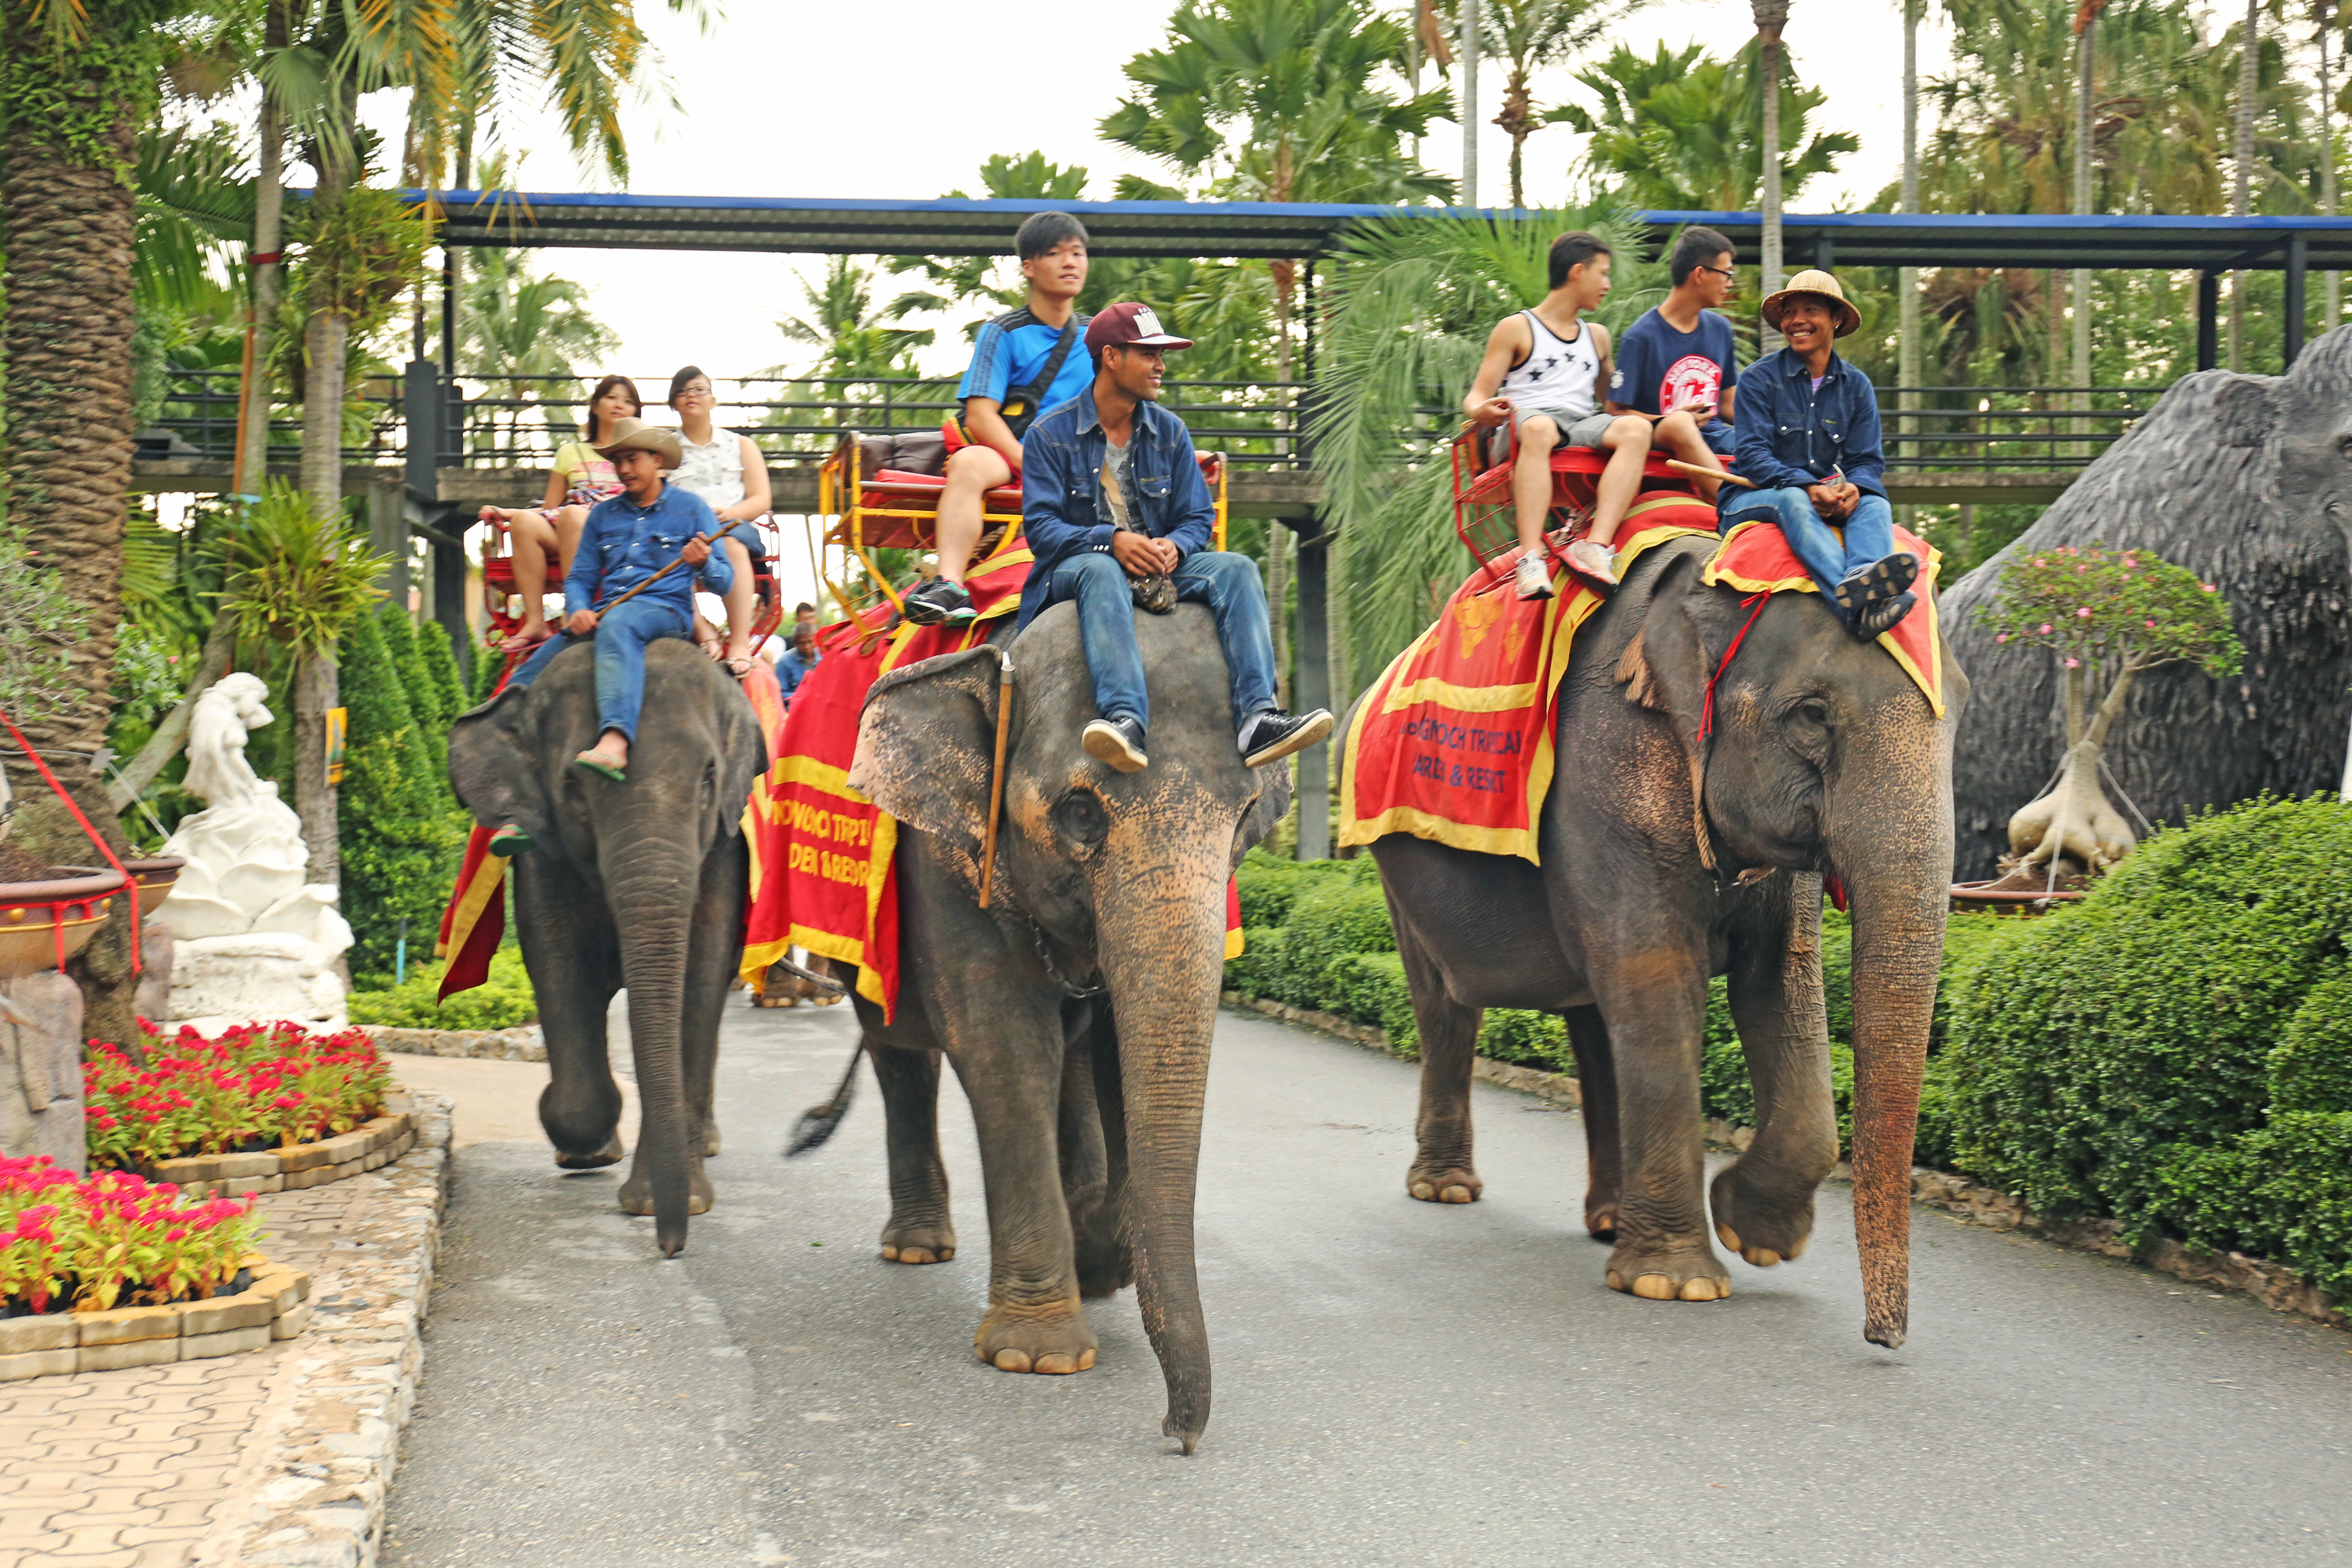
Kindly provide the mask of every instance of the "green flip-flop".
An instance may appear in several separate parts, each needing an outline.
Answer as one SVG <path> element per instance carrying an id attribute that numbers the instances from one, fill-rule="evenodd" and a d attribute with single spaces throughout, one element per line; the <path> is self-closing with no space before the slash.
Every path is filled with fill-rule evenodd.
<path id="1" fill-rule="evenodd" d="M 510 825 L 499 828 L 489 839 L 488 848 L 489 853 L 509 858 L 530 852 L 535 848 L 535 841 L 519 827 Z"/>
<path id="2" fill-rule="evenodd" d="M 627 780 L 624 768 L 596 757 L 593 752 L 584 752 L 573 758 L 573 765 L 601 775 L 617 784 L 625 784 Z"/>

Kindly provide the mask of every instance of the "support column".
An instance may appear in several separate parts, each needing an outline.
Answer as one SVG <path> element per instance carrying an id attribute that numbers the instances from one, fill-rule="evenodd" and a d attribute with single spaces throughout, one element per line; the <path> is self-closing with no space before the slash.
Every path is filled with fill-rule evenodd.
<path id="1" fill-rule="evenodd" d="M 1319 539 L 1319 521 L 1307 520 L 1297 555 L 1297 652 L 1294 711 L 1308 711 L 1327 705 L 1329 700 L 1326 614 L 1327 547 Z M 1306 749 L 1297 754 L 1296 791 L 1298 808 L 1297 858 L 1305 860 L 1330 858 L 1328 741 Z"/>
<path id="2" fill-rule="evenodd" d="M 1835 240 L 1832 235 L 1825 231 L 1815 235 L 1813 249 L 1813 265 L 1817 269 L 1833 272 L 1835 264 Z"/>
<path id="3" fill-rule="evenodd" d="M 406 500 L 400 486 L 373 483 L 366 491 L 366 511 L 370 549 L 392 560 L 383 582 L 387 595 L 402 613 L 406 613 L 409 600 L 411 554 Z"/>
<path id="4" fill-rule="evenodd" d="M 467 563 L 462 546 L 436 542 L 430 546 L 433 586 L 433 617 L 449 635 L 461 679 L 470 691 L 477 642 L 467 616 Z"/>
<path id="5" fill-rule="evenodd" d="M 2306 289 L 2308 239 L 2303 233 L 2294 234 L 2288 240 L 2284 271 L 2283 313 L 2283 370 L 2291 370 L 2304 347 L 2306 334 Z"/>
<path id="6" fill-rule="evenodd" d="M 2199 273 L 2197 286 L 2197 368 L 2201 371 L 2215 369 L 2219 362 L 2219 274 L 2211 270 Z"/>

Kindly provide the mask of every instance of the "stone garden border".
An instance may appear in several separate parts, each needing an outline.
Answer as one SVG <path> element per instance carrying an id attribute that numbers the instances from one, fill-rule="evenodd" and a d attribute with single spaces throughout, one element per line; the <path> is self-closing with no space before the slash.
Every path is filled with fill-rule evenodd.
<path id="1" fill-rule="evenodd" d="M 253 1276 L 247 1288 L 237 1294 L 202 1300 L 91 1312 L 64 1311 L 0 1320 L 0 1381 L 199 1360 L 261 1349 L 300 1333 L 310 1318 L 310 1275 L 276 1265 L 257 1252 L 242 1259 Z"/>
<path id="2" fill-rule="evenodd" d="M 2133 1246 L 2121 1238 L 2121 1223 L 2111 1219 L 2056 1220 L 2036 1214 L 2021 1197 L 1977 1184 L 1965 1175 L 1915 1166 L 1911 1184 L 1914 1202 L 1996 1228 L 2020 1230 L 2058 1245 L 2140 1264 L 2190 1283 L 2246 1295 L 2274 1310 L 2299 1315 L 2340 1331 L 2352 1331 L 2352 1302 L 2334 1304 L 2325 1293 L 2284 1266 L 2234 1252 L 2217 1256 L 2165 1237 Z M 1385 1031 L 1338 1016 L 1224 991 L 1223 1005 L 1265 1015 L 1393 1055 Z M 1475 1057 L 1475 1078 L 1568 1107 L 1581 1107 L 1580 1089 L 1575 1078 Z M 1754 1130 L 1711 1118 L 1705 1122 L 1706 1141 L 1718 1148 L 1743 1153 L 1753 1141 Z M 1850 1166 L 1842 1160 L 1832 1172 L 1832 1180 L 1851 1181 Z"/>
<path id="3" fill-rule="evenodd" d="M 152 1181 L 175 1183 L 186 1195 L 199 1197 L 236 1197 L 310 1187 L 376 1169 L 404 1153 L 415 1142 L 416 1131 L 412 1104 L 404 1094 L 386 1095 L 384 1113 L 349 1131 L 326 1140 L 255 1152 L 193 1156 L 157 1162 L 142 1167 L 139 1173 Z"/>
<path id="4" fill-rule="evenodd" d="M 533 1024 L 500 1030 L 457 1030 L 419 1029 L 383 1026 L 359 1026 L 383 1051 L 397 1054 L 477 1059 L 537 1062 L 548 1060 L 541 1026 Z"/>

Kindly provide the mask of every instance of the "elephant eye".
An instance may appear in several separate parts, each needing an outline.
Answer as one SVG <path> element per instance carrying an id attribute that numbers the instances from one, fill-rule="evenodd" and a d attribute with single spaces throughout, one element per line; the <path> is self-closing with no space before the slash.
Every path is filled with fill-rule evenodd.
<path id="1" fill-rule="evenodd" d="M 1828 731 L 1831 721 L 1831 711 L 1826 700 L 1817 697 L 1807 697 L 1794 703 L 1786 712 L 1787 721 L 1794 728 L 1818 735 Z"/>
<path id="2" fill-rule="evenodd" d="M 1073 790 L 1055 807 L 1055 815 L 1057 826 L 1066 836 L 1084 846 L 1092 847 L 1107 835 L 1109 825 L 1108 814 L 1100 800 L 1092 791 Z"/>

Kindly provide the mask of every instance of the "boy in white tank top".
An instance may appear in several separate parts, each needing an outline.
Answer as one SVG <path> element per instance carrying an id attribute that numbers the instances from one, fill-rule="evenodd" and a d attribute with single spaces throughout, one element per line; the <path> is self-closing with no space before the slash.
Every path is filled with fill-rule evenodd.
<path id="1" fill-rule="evenodd" d="M 1610 289 L 1611 249 L 1599 237 L 1579 230 L 1556 238 L 1549 253 L 1549 293 L 1534 309 L 1515 313 L 1496 327 L 1463 407 L 1471 419 L 1489 426 L 1515 421 L 1519 447 L 1512 482 L 1518 543 L 1536 547 L 1544 531 L 1552 500 L 1551 452 L 1559 446 L 1580 446 L 1605 451 L 1610 458 L 1597 484 L 1592 527 L 1566 552 L 1577 573 L 1605 587 L 1617 584 L 1612 542 L 1636 496 L 1654 434 L 1652 423 L 1642 416 L 1612 415 L 1602 409 L 1612 370 L 1607 330 L 1581 316 L 1601 307 Z M 1551 597 L 1550 571 L 1545 552 L 1528 547 L 1517 564 L 1515 582 L 1521 599 Z"/>

